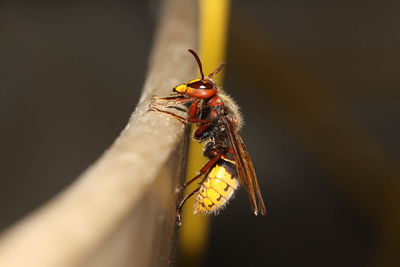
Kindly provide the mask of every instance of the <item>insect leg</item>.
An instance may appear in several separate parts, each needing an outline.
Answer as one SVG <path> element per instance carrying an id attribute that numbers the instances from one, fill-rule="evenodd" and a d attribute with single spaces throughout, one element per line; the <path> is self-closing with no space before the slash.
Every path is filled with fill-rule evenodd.
<path id="1" fill-rule="evenodd" d="M 151 105 L 149 109 L 157 112 L 160 113 L 166 114 L 173 117 L 177 119 L 183 123 L 185 124 L 188 123 L 196 123 L 209 124 L 212 122 L 208 120 L 205 120 L 193 118 L 186 119 L 171 112 L 165 111 L 157 108 Z"/>
<path id="2" fill-rule="evenodd" d="M 177 210 L 177 224 L 181 226 L 182 220 L 181 210 L 185 202 L 192 196 L 197 193 L 200 189 L 201 185 L 198 187 L 192 192 L 184 197 L 185 198 L 181 201 L 179 206 Z"/>
<path id="3" fill-rule="evenodd" d="M 201 125 L 200 125 L 196 131 L 194 135 L 195 140 L 196 139 L 200 138 L 201 134 L 205 132 L 210 126 L 210 123 L 205 123 Z"/>
<path id="4" fill-rule="evenodd" d="M 156 111 L 157 113 L 161 113 L 166 114 L 177 119 L 182 122 L 182 123 L 186 125 L 186 119 L 171 112 L 166 111 L 158 109 L 159 108 L 154 107 L 150 107 L 150 110 Z"/>
<path id="5" fill-rule="evenodd" d="M 176 193 L 180 193 L 185 189 L 193 182 L 198 179 L 204 174 L 220 159 L 222 155 L 222 151 L 218 151 L 218 152 L 209 162 L 205 164 L 201 170 L 200 169 L 199 174 L 187 182 L 183 185 L 176 188 Z"/>
<path id="6" fill-rule="evenodd" d="M 166 114 L 175 118 L 185 124 L 189 121 L 186 119 L 171 112 L 159 109 L 158 107 L 174 107 L 181 104 L 185 104 L 190 102 L 194 100 L 193 98 L 183 98 L 179 96 L 161 98 L 153 95 L 152 102 L 150 103 L 149 110 L 157 111 L 155 112 Z M 189 116 L 191 116 L 193 112 L 196 112 L 196 110 L 193 111 L 193 107 L 198 105 L 196 99 L 192 104 L 189 110 Z"/>
<path id="7" fill-rule="evenodd" d="M 193 101 L 193 102 L 190 106 L 188 112 L 188 118 L 196 118 L 196 116 L 198 112 L 199 108 L 198 107 L 198 101 L 197 99 Z"/>
<path id="8" fill-rule="evenodd" d="M 199 178 L 204 174 L 221 158 L 222 154 L 223 154 L 221 150 L 219 150 L 217 154 L 200 170 L 199 174 L 184 184 L 183 186 L 176 188 L 176 193 L 181 193 L 186 187 Z M 185 202 L 192 196 L 198 192 L 201 186 L 200 184 L 194 191 L 184 197 L 185 198 L 181 201 L 177 211 L 177 221 L 178 225 L 181 225 L 182 221 L 181 210 Z"/>
<path id="9" fill-rule="evenodd" d="M 150 109 L 153 107 L 168 107 L 175 106 L 188 103 L 194 100 L 192 99 L 194 98 L 186 98 L 182 96 L 176 96 L 168 97 L 160 98 L 162 97 L 153 96 L 150 105 Z"/>
<path id="10" fill-rule="evenodd" d="M 184 95 L 174 95 L 167 97 L 160 97 L 156 95 L 153 95 L 151 99 L 152 103 L 154 101 L 165 101 L 174 100 L 180 98 L 184 98 Z"/>
<path id="11" fill-rule="evenodd" d="M 212 122 L 209 120 L 200 119 L 194 118 L 190 118 L 186 120 L 188 121 L 186 122 L 193 123 L 198 123 L 205 124 L 209 124 Z"/>

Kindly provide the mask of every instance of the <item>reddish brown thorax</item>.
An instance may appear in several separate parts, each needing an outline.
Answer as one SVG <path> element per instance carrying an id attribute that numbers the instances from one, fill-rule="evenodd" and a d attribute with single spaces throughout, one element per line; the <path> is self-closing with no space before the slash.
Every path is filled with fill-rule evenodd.
<path id="1" fill-rule="evenodd" d="M 209 108 L 210 107 L 224 106 L 224 104 L 220 97 L 216 95 L 215 95 L 209 99 L 206 104 Z M 212 109 L 211 110 L 211 118 L 213 118 L 217 115 L 218 115 L 216 110 Z"/>

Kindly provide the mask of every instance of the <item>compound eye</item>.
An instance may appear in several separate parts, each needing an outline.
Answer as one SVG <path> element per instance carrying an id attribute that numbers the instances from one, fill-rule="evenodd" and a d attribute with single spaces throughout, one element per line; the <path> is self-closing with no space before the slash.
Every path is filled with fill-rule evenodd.
<path id="1" fill-rule="evenodd" d="M 204 81 L 200 80 L 198 81 L 197 81 L 187 84 L 187 86 L 195 89 L 211 89 L 215 86 L 214 85 L 213 83 L 209 81 Z"/>

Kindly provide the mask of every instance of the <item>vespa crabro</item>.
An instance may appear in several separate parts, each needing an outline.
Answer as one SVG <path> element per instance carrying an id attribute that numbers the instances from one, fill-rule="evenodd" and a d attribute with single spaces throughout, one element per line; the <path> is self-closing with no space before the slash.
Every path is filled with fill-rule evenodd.
<path id="1" fill-rule="evenodd" d="M 177 212 L 177 221 L 179 225 L 182 221 L 181 210 L 183 205 L 192 195 L 197 194 L 197 199 L 193 213 L 216 214 L 229 202 L 240 183 L 247 191 L 250 200 L 251 210 L 256 214 L 266 215 L 266 209 L 261 194 L 253 165 L 246 147 L 241 136 L 240 131 L 243 121 L 237 105 L 222 89 L 218 87 L 212 78 L 224 67 L 226 63 L 222 63 L 209 76 L 204 76 L 200 59 L 194 50 L 187 50 L 195 57 L 200 71 L 201 77 L 173 87 L 173 94 L 167 97 L 153 96 L 149 109 L 161 113 L 171 116 L 185 124 L 192 123 L 199 125 L 194 134 L 194 139 L 201 143 L 205 144 L 203 155 L 209 159 L 208 163 L 204 166 L 196 176 L 177 189 L 177 193 L 181 193 L 188 185 L 204 176 L 199 185 L 194 191 L 184 197 L 180 203 Z M 177 107 L 185 104 L 189 106 L 186 118 L 179 116 L 165 109 L 172 107 Z"/>

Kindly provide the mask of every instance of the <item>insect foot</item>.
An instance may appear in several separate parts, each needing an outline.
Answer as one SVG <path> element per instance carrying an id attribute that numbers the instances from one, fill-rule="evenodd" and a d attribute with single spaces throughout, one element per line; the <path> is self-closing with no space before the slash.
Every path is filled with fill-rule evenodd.
<path id="1" fill-rule="evenodd" d="M 177 216 L 176 222 L 178 226 L 181 226 L 182 224 L 182 218 L 181 214 L 178 213 Z"/>

